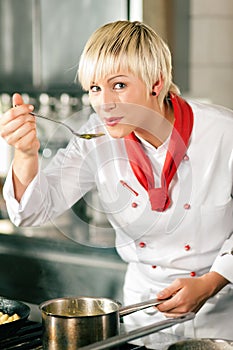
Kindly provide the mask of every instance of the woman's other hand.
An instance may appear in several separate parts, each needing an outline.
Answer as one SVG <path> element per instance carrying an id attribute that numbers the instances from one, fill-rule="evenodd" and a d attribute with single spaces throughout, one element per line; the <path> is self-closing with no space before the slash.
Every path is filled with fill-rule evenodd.
<path id="1" fill-rule="evenodd" d="M 188 312 L 192 312 L 196 313 L 204 304 L 209 298 L 213 296 L 227 284 L 230 282 L 218 273 L 212 271 L 200 277 L 194 278 L 178 278 L 166 288 L 161 291 L 157 296 L 158 299 L 165 299 L 170 297 L 170 299 L 161 304 L 157 306 L 157 309 L 168 317 L 174 317 Z"/>

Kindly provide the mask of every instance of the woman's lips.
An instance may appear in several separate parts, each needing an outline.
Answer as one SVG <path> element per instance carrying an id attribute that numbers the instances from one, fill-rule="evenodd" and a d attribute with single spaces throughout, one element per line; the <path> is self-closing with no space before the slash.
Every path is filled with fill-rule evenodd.
<path id="1" fill-rule="evenodd" d="M 104 119 L 105 123 L 107 126 L 111 126 L 111 127 L 116 125 L 124 118 L 122 117 L 109 117 L 111 118 L 106 118 Z"/>

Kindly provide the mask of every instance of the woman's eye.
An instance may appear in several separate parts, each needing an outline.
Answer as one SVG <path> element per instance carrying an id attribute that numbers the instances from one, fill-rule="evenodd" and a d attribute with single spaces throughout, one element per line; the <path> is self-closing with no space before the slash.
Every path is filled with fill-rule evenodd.
<path id="1" fill-rule="evenodd" d="M 114 86 L 115 89 L 122 89 L 126 87 L 126 84 L 119 82 L 120 83 L 116 83 Z"/>
<path id="2" fill-rule="evenodd" d="M 95 92 L 97 92 L 101 89 L 97 86 L 94 85 L 90 87 L 90 91 Z"/>

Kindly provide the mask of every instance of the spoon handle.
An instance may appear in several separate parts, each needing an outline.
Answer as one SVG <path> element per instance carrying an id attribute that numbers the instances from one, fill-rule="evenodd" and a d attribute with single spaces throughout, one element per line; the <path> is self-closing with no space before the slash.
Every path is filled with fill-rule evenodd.
<path id="1" fill-rule="evenodd" d="M 47 116 L 40 115 L 36 113 L 30 112 L 31 115 L 35 117 L 44 119 L 48 120 L 52 122 L 54 122 L 61 125 L 65 127 L 74 135 L 78 137 L 83 139 L 90 140 L 94 138 L 96 138 L 104 135 L 104 133 L 92 134 L 94 133 L 88 133 L 80 134 L 72 129 L 69 125 L 63 122 L 50 118 L 46 117 Z"/>
<path id="2" fill-rule="evenodd" d="M 48 120 L 52 122 L 54 122 L 58 124 L 62 125 L 69 129 L 72 133 L 74 133 L 73 129 L 66 124 L 60 121 L 50 118 L 49 118 L 45 116 L 41 115 L 31 112 L 30 113 L 31 115 L 35 117 Z"/>

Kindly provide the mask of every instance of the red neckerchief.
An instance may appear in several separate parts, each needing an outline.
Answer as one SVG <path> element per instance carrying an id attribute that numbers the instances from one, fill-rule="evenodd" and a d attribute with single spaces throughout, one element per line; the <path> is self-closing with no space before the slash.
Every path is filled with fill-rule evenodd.
<path id="1" fill-rule="evenodd" d="M 135 175 L 142 186 L 147 190 L 151 204 L 152 210 L 159 211 L 164 211 L 170 206 L 170 199 L 168 193 L 169 185 L 176 172 L 178 167 L 186 152 L 193 126 L 193 113 L 191 108 L 187 102 L 177 95 L 170 94 L 170 96 L 174 112 L 174 116 L 175 120 L 171 136 L 169 143 L 164 165 L 162 170 L 161 179 L 161 187 L 155 188 L 154 177 L 150 160 L 144 151 L 140 141 L 133 132 L 125 137 L 125 144 L 130 164 Z"/>

